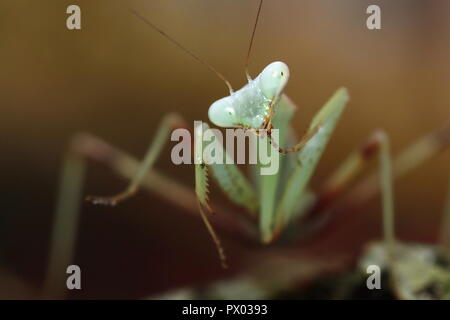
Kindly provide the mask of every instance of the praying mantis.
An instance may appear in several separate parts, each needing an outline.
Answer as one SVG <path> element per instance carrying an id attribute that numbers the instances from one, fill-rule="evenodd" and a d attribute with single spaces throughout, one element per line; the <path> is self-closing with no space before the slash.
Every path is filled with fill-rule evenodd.
<path id="1" fill-rule="evenodd" d="M 272 62 L 253 80 L 246 69 L 248 84 L 235 92 L 229 82 L 215 69 L 192 53 L 136 12 L 131 11 L 139 18 L 192 56 L 206 65 L 223 80 L 229 89 L 230 95 L 215 102 L 209 108 L 208 115 L 211 122 L 220 127 L 227 128 L 240 128 L 251 131 L 260 136 L 260 130 L 266 131 L 266 136 L 260 143 L 270 143 L 281 155 L 300 151 L 289 178 L 284 185 L 280 178 L 280 173 L 258 177 L 258 185 L 255 189 L 234 164 L 211 164 L 212 173 L 219 185 L 231 201 L 246 208 L 253 215 L 259 215 L 259 221 L 261 240 L 265 243 L 271 242 L 289 220 L 296 210 L 296 203 L 300 202 L 308 182 L 348 100 L 348 94 L 345 88 L 339 89 L 314 118 L 307 132 L 296 145 L 288 149 L 284 148 L 290 121 L 296 108 L 295 104 L 283 93 L 289 77 L 289 67 L 281 61 Z M 139 169 L 125 191 L 114 196 L 108 197 L 90 196 L 86 199 L 96 204 L 115 205 L 134 194 L 137 190 L 147 172 L 151 169 L 163 146 L 169 137 L 170 131 L 184 122 L 179 114 L 170 114 L 163 120 L 149 149 Z M 222 264 L 226 267 L 225 254 L 219 239 L 208 219 L 204 209 L 212 211 L 208 203 L 208 168 L 202 155 L 198 155 L 195 167 L 195 189 L 199 204 L 199 209 L 202 218 L 217 247 Z M 255 32 L 263 3 L 260 0 L 247 58 L 247 65 Z M 204 127 L 199 127 L 194 134 L 197 141 L 203 141 Z M 280 132 L 276 143 L 272 136 L 273 128 L 279 128 Z M 277 196 L 278 190 L 282 190 L 279 199 Z M 204 124 L 205 129 L 209 126 Z"/>
<path id="2" fill-rule="evenodd" d="M 80 201 L 86 157 L 106 162 L 122 175 L 132 180 L 125 191 L 113 196 L 87 196 L 87 200 L 95 204 L 116 205 L 133 195 L 143 186 L 171 200 L 184 203 L 190 210 L 199 213 L 215 244 L 223 267 L 227 265 L 225 251 L 208 216 L 215 208 L 209 202 L 209 174 L 213 176 L 218 185 L 230 201 L 243 208 L 246 221 L 258 223 L 258 240 L 267 244 L 276 240 L 287 227 L 310 216 L 311 212 L 318 213 L 326 211 L 328 207 L 350 184 L 366 166 L 370 159 L 378 157 L 380 170 L 380 183 L 386 242 L 391 249 L 394 244 L 393 166 L 395 171 L 396 165 L 392 166 L 387 134 L 380 130 L 376 132 L 342 164 L 328 181 L 321 193 L 317 194 L 310 189 L 309 182 L 349 100 L 349 94 L 346 88 L 339 88 L 316 114 L 303 137 L 298 140 L 290 123 L 297 108 L 295 104 L 284 92 L 290 73 L 288 66 L 280 61 L 272 62 L 254 79 L 249 75 L 247 66 L 263 2 L 260 0 L 247 55 L 246 68 L 247 84 L 235 92 L 229 82 L 215 69 L 136 12 L 132 12 L 156 31 L 218 75 L 226 84 L 230 94 L 212 104 L 208 111 L 209 120 L 215 125 L 224 128 L 240 128 L 260 137 L 259 143 L 272 147 L 272 152 L 276 152 L 280 162 L 280 170 L 274 175 L 259 175 L 260 162 L 253 168 L 249 179 L 235 164 L 207 164 L 206 159 L 201 158 L 194 164 L 195 176 L 195 201 L 190 192 L 177 183 L 156 172 L 153 167 L 173 129 L 187 126 L 180 114 L 170 113 L 164 117 L 143 160 L 138 163 L 132 158 L 109 146 L 97 138 L 85 134 L 77 135 L 73 140 L 66 154 L 61 176 L 59 196 L 46 286 L 48 291 L 62 283 L 56 274 L 68 264 L 73 246 L 75 228 Z M 223 217 L 225 228 L 237 233 L 250 228 L 239 228 L 237 223 L 229 217 Z M 209 126 L 205 123 L 193 131 L 197 141 L 203 141 L 202 137 Z M 436 153 L 447 145 L 448 139 L 427 152 L 427 157 Z M 166 190 L 171 189 L 174 194 L 161 194 L 157 187 Z M 277 139 L 271 134 L 278 129 Z M 255 237 L 254 229 L 250 229 L 251 237 Z M 436 139 L 433 133 L 427 141 Z M 422 162 L 426 157 L 419 158 Z"/>

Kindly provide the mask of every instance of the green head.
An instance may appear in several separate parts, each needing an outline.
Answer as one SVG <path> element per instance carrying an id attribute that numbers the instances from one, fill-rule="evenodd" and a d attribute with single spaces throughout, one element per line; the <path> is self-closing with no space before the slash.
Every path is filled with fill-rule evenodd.
<path id="1" fill-rule="evenodd" d="M 248 84 L 231 95 L 216 101 L 210 107 L 208 113 L 210 121 L 220 127 L 235 127 L 240 123 L 258 124 L 262 122 L 266 114 L 269 103 L 281 95 L 288 81 L 289 75 L 289 70 L 287 65 L 279 60 L 268 65 L 264 69 L 254 80 L 250 80 Z M 257 125 L 250 125 L 256 129 Z"/>

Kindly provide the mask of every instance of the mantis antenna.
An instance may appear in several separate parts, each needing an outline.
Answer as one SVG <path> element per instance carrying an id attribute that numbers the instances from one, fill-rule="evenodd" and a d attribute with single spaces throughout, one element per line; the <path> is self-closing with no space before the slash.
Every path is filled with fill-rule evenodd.
<path id="1" fill-rule="evenodd" d="M 245 72 L 248 80 L 250 80 L 252 79 L 250 75 L 249 76 L 248 68 L 249 60 L 253 43 L 254 38 L 257 26 L 259 19 L 260 13 L 262 8 L 263 0 L 260 0 L 255 22 L 253 28 L 250 42 L 247 54 L 245 65 Z"/>
<path id="2" fill-rule="evenodd" d="M 174 44 L 183 51 L 205 66 L 211 71 L 217 75 L 227 86 L 230 92 L 230 94 L 233 93 L 233 89 L 229 81 L 219 72 L 211 65 L 209 63 L 202 59 L 191 51 L 184 47 L 183 45 L 167 34 L 162 30 L 140 14 L 136 10 L 129 8 L 130 12 L 135 15 L 135 16 L 160 34 Z"/>

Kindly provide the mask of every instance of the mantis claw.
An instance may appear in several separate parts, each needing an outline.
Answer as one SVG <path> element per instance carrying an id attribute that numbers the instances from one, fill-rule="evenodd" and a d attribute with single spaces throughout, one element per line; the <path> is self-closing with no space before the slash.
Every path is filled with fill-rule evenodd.
<path id="1" fill-rule="evenodd" d="M 86 196 L 85 200 L 94 204 L 94 205 L 98 205 L 115 206 L 119 203 L 135 194 L 137 190 L 136 188 L 131 188 L 131 189 L 113 196 L 108 197 L 96 196 Z"/>

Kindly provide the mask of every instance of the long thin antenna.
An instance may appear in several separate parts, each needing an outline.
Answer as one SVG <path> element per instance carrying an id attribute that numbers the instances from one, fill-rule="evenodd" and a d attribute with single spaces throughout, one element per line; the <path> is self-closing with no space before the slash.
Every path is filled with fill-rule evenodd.
<path id="1" fill-rule="evenodd" d="M 257 13 L 256 18 L 253 29 L 249 46 L 246 59 L 245 66 L 245 72 L 248 80 L 251 80 L 251 76 L 249 75 L 248 68 L 249 60 L 253 43 L 254 38 L 257 26 L 259 19 L 260 13 L 262 8 L 263 0 L 260 0 L 260 1 Z"/>
<path id="2" fill-rule="evenodd" d="M 140 14 L 136 10 L 129 8 L 130 12 L 146 24 L 159 33 L 174 44 L 179 48 L 199 62 L 206 66 L 210 70 L 217 75 L 220 79 L 224 81 L 228 88 L 230 92 L 230 94 L 233 93 L 233 89 L 229 81 L 219 72 L 211 65 L 186 48 L 181 44 L 162 30 L 147 19 Z"/>

